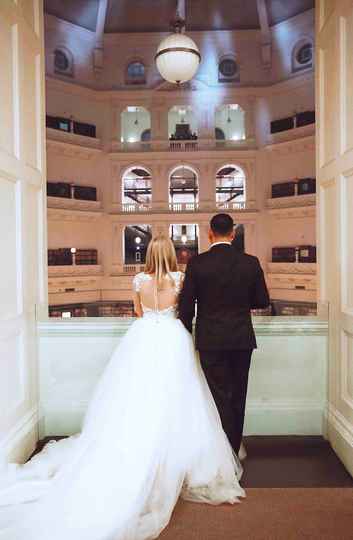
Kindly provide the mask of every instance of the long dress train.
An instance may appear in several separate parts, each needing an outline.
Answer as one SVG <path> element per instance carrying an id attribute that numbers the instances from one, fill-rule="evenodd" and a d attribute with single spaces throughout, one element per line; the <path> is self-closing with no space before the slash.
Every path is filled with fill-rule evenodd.
<path id="1" fill-rule="evenodd" d="M 215 504 L 238 502 L 245 494 L 239 484 L 242 468 L 223 431 L 217 410 L 194 349 L 192 338 L 175 315 L 174 307 L 162 311 L 145 310 L 144 316 L 134 322 L 115 350 L 95 390 L 86 413 L 81 433 L 48 445 L 25 465 L 8 464 L 0 468 L 0 540 L 142 540 L 156 538 L 168 523 L 179 496 L 191 501 Z"/>

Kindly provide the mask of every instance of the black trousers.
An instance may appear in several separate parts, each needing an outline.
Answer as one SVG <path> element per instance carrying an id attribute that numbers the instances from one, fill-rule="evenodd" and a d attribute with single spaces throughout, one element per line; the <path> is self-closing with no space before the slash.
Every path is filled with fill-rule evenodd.
<path id="1" fill-rule="evenodd" d="M 248 376 L 253 349 L 248 350 L 214 351 L 199 351 L 201 364 L 221 418 L 223 428 L 235 452 L 239 452 L 243 431 L 246 399 L 248 384 Z"/>

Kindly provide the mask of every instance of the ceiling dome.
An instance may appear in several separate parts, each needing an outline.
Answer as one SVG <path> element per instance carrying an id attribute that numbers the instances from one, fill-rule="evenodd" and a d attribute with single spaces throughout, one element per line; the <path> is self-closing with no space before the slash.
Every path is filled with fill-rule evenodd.
<path id="1" fill-rule="evenodd" d="M 198 47 L 192 39 L 186 35 L 181 33 L 175 33 L 170 35 L 161 42 L 157 50 L 155 58 L 158 70 L 163 78 L 169 82 L 179 84 L 190 80 L 195 74 L 199 66 L 201 60 L 201 56 Z"/>

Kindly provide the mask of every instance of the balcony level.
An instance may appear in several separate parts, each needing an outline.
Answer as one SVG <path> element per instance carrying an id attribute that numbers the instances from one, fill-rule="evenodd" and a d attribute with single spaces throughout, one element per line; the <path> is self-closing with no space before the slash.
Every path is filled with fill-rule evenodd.
<path id="1" fill-rule="evenodd" d="M 217 211 L 235 211 L 239 212 L 256 211 L 255 201 L 248 201 L 246 202 L 225 202 L 219 203 L 215 202 L 195 203 L 159 203 L 141 204 L 137 203 L 113 204 L 112 207 L 112 213 L 116 213 L 125 215 L 128 214 L 178 214 L 213 213 Z"/>

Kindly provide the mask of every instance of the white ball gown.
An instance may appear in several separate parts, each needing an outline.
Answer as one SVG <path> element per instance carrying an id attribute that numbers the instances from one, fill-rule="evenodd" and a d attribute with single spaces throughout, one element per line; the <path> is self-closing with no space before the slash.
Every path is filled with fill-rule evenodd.
<path id="1" fill-rule="evenodd" d="M 161 311 L 145 309 L 143 317 L 136 320 L 116 348 L 95 390 L 84 419 L 81 433 L 48 445 L 25 465 L 8 464 L 0 468 L 0 540 L 144 540 L 157 537 L 168 523 L 180 494 L 185 500 L 215 504 L 238 502 L 245 494 L 239 484 L 242 468 L 230 445 L 221 425 L 220 418 L 197 357 L 192 338 L 176 315 L 174 306 Z M 148 276 L 139 274 L 135 278 L 135 285 Z M 177 288 L 180 283 L 180 273 L 174 273 Z"/>

